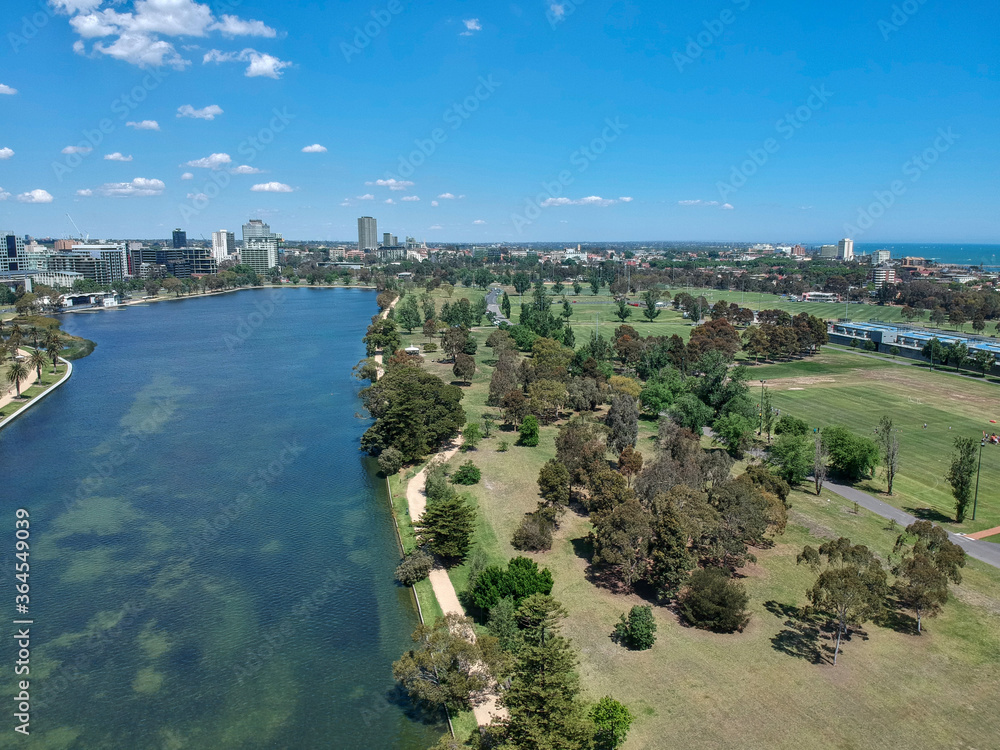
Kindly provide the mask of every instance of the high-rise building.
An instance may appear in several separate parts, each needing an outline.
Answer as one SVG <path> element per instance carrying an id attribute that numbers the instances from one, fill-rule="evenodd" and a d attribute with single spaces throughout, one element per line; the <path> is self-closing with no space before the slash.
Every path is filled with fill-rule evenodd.
<path id="1" fill-rule="evenodd" d="M 852 261 L 854 258 L 854 240 L 846 238 L 839 241 L 838 246 L 838 258 L 845 261 Z"/>
<path id="2" fill-rule="evenodd" d="M 74 244 L 70 252 L 77 255 L 88 255 L 92 258 L 104 261 L 107 265 L 107 275 L 110 281 L 101 281 L 97 283 L 108 284 L 120 281 L 129 273 L 129 268 L 127 248 L 125 242 L 115 244 Z M 65 270 L 77 270 L 71 268 Z"/>
<path id="3" fill-rule="evenodd" d="M 173 231 L 172 238 L 172 245 L 175 250 L 187 246 L 187 242 L 186 231 L 178 228 Z"/>
<path id="4" fill-rule="evenodd" d="M 377 221 L 372 217 L 360 217 L 358 220 L 358 250 L 365 252 L 374 252 L 378 249 L 377 228 Z"/>
<path id="5" fill-rule="evenodd" d="M 893 285 L 897 282 L 895 269 L 891 266 L 887 265 L 878 265 L 873 270 L 873 281 L 876 287 L 881 287 L 885 285 Z"/>
<path id="6" fill-rule="evenodd" d="M 10 232 L 2 232 L 0 236 L 0 273 L 18 272 L 27 270 L 27 260 L 24 239 Z"/>
<path id="7" fill-rule="evenodd" d="M 881 249 L 874 252 L 871 257 L 871 265 L 876 266 L 880 266 L 889 262 L 891 258 L 891 251 L 885 249 Z"/>
<path id="8" fill-rule="evenodd" d="M 258 219 L 252 219 L 243 225 L 243 248 L 241 252 L 241 263 L 250 266 L 257 274 L 264 274 L 278 265 L 278 247 L 281 237 L 271 232 L 269 225 Z"/>
<path id="9" fill-rule="evenodd" d="M 216 261 L 223 261 L 236 252 L 236 245 L 234 232 L 226 230 L 220 230 L 212 233 L 212 254 Z"/>
<path id="10" fill-rule="evenodd" d="M 250 219 L 247 223 L 243 225 L 242 232 L 244 241 L 251 238 L 262 238 L 272 236 L 269 225 L 258 219 Z"/>
<path id="11" fill-rule="evenodd" d="M 821 258 L 834 258 L 832 259 L 838 258 L 839 250 L 837 245 L 822 245 L 819 254 Z"/>

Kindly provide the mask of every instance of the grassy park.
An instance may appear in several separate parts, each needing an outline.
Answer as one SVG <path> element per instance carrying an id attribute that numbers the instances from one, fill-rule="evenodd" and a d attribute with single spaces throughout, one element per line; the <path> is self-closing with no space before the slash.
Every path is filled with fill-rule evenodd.
<path id="1" fill-rule="evenodd" d="M 994 711 L 1000 652 L 1000 572 L 971 559 L 941 616 L 926 622 L 924 635 L 917 636 L 901 625 L 868 625 L 848 641 L 837 668 L 822 660 L 831 639 L 800 611 L 814 574 L 794 561 L 802 546 L 845 535 L 887 557 L 899 530 L 829 492 L 794 491 L 788 529 L 771 549 L 757 550 L 758 563 L 742 570 L 753 613 L 748 629 L 737 635 L 718 635 L 683 626 L 670 608 L 654 607 L 659 639 L 651 651 L 631 653 L 609 638 L 619 615 L 643 600 L 600 588 L 587 578 L 589 519 L 570 511 L 562 518 L 551 552 L 529 555 L 554 572 L 554 595 L 570 611 L 564 629 L 578 651 L 583 689 L 590 700 L 609 694 L 626 703 L 637 717 L 625 750 L 663 747 L 668 736 L 692 748 L 747 747 L 792 748 L 893 748 L 986 747 L 1000 744 L 1000 719 Z M 864 435 L 885 412 L 903 429 L 901 471 L 892 503 L 950 517 L 950 494 L 942 476 L 954 433 L 979 435 L 986 414 L 996 403 L 993 386 L 828 349 L 807 361 L 751 367 L 752 378 L 767 378 L 773 389 L 776 406 L 818 425 L 843 422 Z M 524 513 L 536 507 L 538 469 L 555 454 L 555 426 L 543 427 L 538 448 L 516 447 L 516 433 L 498 430 L 476 450 L 454 457 L 452 467 L 471 458 L 482 471 L 482 481 L 469 489 L 481 513 L 475 541 L 488 563 L 501 563 L 518 553 L 509 542 Z M 485 406 L 492 353 L 484 344 L 488 330 L 476 331 L 478 371 L 462 402 L 471 422 L 494 410 Z M 1000 484 L 997 459 L 984 455 L 980 500 L 996 497 Z M 963 531 L 1000 524 L 996 501 L 981 502 L 976 524 L 965 523 Z M 655 422 L 640 422 L 639 450 L 651 458 Z M 451 383 L 451 367 L 436 354 L 425 357 L 426 368 Z M 689 326 L 670 310 L 649 327 Z M 460 595 L 468 582 L 468 563 L 451 571 Z M 424 337 L 416 333 L 403 341 L 422 344 Z M 459 736 L 471 717 L 458 717 Z M 880 493 L 885 486 L 877 480 L 867 490 Z M 456 288 L 453 300 L 467 295 Z"/>

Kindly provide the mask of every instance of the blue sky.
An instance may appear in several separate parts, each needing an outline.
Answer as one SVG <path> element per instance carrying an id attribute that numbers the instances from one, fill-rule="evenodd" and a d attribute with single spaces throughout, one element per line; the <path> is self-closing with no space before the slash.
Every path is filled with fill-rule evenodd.
<path id="1" fill-rule="evenodd" d="M 861 242 L 1000 242 L 1000 10 L 995 2 L 805 3 L 782 0 L 719 0 L 690 3 L 523 0 L 514 3 L 213 0 L 7 0 L 0 55 L 0 228 L 39 236 L 72 234 L 67 212 L 90 237 L 164 237 L 177 225 L 196 238 L 259 216 L 288 238 L 352 239 L 358 215 L 375 215 L 381 230 L 438 242 L 635 240 L 830 241 L 849 235 Z"/>

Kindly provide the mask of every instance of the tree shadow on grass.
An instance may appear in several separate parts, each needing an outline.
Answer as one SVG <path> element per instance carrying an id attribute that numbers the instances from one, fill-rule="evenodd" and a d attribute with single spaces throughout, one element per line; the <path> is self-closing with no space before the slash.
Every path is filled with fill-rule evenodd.
<path id="1" fill-rule="evenodd" d="M 765 609 L 777 617 L 785 617 L 784 628 L 771 638 L 772 647 L 777 651 L 806 660 L 812 664 L 832 663 L 833 648 L 827 636 L 830 629 L 827 619 L 808 609 L 779 603 L 771 600 L 764 603 Z"/>
<path id="2" fill-rule="evenodd" d="M 907 507 L 902 509 L 921 520 L 926 520 L 938 523 L 954 523 L 954 518 L 947 516 L 940 512 L 932 508 L 921 508 Z"/>
<path id="3" fill-rule="evenodd" d="M 591 560 L 594 553 L 594 545 L 591 536 L 581 537 L 570 540 L 576 556 L 588 561 Z"/>
<path id="4" fill-rule="evenodd" d="M 913 617 L 902 610 L 902 605 L 896 600 L 889 600 L 885 614 L 876 622 L 880 626 L 902 634 L 915 636 L 919 635 L 917 627 L 917 620 Z"/>

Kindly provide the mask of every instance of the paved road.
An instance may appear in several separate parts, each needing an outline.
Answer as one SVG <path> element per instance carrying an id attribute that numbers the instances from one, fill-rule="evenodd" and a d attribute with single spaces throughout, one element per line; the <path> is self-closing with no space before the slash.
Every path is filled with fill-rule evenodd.
<path id="1" fill-rule="evenodd" d="M 826 480 L 823 487 L 836 494 L 888 520 L 896 520 L 903 528 L 919 519 L 888 504 L 869 494 L 849 486 Z M 963 548 L 969 556 L 1000 569 L 1000 544 L 976 540 L 948 531 L 949 539 Z M 702 432 L 707 436 L 715 438 L 711 428 L 705 427 Z M 807 481 L 813 481 L 811 476 Z"/>
<path id="2" fill-rule="evenodd" d="M 503 322 L 511 323 L 504 315 L 500 309 L 498 300 L 503 291 L 498 288 L 492 288 L 486 297 L 487 307 L 488 312 L 493 312 L 496 317 L 495 318 L 497 325 Z"/>

